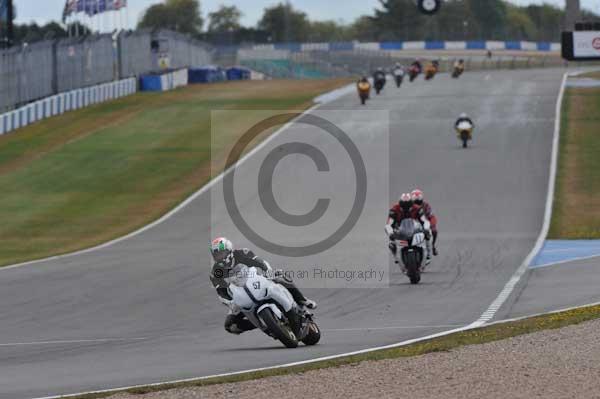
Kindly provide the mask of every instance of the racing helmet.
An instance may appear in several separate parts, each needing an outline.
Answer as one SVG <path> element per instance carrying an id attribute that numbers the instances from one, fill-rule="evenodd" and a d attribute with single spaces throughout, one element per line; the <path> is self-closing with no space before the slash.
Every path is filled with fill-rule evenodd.
<path id="1" fill-rule="evenodd" d="M 419 189 L 416 189 L 411 192 L 411 198 L 414 204 L 421 206 L 422 205 L 424 200 L 424 196 L 423 192 Z"/>
<path id="2" fill-rule="evenodd" d="M 410 194 L 409 193 L 405 193 L 400 196 L 399 203 L 400 207 L 406 212 L 408 212 L 413 205 L 413 201 Z"/>
<path id="3" fill-rule="evenodd" d="M 233 264 L 233 245 L 231 241 L 226 238 L 222 237 L 218 237 L 211 242 L 211 246 L 210 248 L 211 254 L 215 263 L 220 264 L 226 267 L 231 267 Z"/>

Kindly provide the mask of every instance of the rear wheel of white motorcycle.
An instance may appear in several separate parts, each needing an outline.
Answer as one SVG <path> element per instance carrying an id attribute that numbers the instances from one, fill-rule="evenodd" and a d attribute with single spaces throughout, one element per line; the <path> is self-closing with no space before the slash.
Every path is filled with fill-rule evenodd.
<path id="1" fill-rule="evenodd" d="M 316 344 L 320 341 L 321 335 L 320 329 L 319 328 L 315 322 L 310 322 L 309 324 L 309 328 L 308 332 L 306 336 L 302 341 L 305 345 L 311 346 Z"/>
<path id="2" fill-rule="evenodd" d="M 271 309 L 267 308 L 261 310 L 258 315 L 262 321 L 266 324 L 271 334 L 288 348 L 296 348 L 298 345 L 298 340 L 296 336 L 292 331 L 290 327 L 282 323 L 273 313 Z"/>
<path id="3" fill-rule="evenodd" d="M 461 139 L 463 143 L 463 148 L 467 148 L 468 146 L 469 136 L 467 132 L 462 132 L 461 137 Z"/>
<path id="4" fill-rule="evenodd" d="M 416 252 L 408 252 L 406 255 L 406 264 L 405 264 L 407 271 L 407 275 L 412 285 L 413 284 L 419 284 L 421 277 L 419 269 L 419 263 L 417 257 L 418 256 Z"/>

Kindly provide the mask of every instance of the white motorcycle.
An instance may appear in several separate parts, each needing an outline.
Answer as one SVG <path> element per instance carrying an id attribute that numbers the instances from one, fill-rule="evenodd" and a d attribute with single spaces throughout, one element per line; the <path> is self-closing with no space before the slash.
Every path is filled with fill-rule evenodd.
<path id="1" fill-rule="evenodd" d="M 314 345 L 318 343 L 321 337 L 320 330 L 313 318 L 313 314 L 302 308 L 296 303 L 288 290 L 283 286 L 261 275 L 256 268 L 239 265 L 233 271 L 233 275 L 230 281 L 229 290 L 233 302 L 251 323 L 268 335 L 279 341 L 289 348 L 296 348 L 301 341 L 306 345 Z M 293 317 L 296 321 L 289 319 Z"/>
<path id="2" fill-rule="evenodd" d="M 423 262 L 427 248 L 427 244 L 426 233 L 429 229 L 429 221 L 424 222 L 425 226 L 421 224 L 418 220 L 407 218 L 400 223 L 400 226 L 393 230 L 392 238 L 393 236 L 397 249 L 396 254 L 397 262 L 402 261 L 404 268 L 403 270 L 412 284 L 417 284 L 420 282 Z M 389 236 L 391 232 L 386 230 Z"/>

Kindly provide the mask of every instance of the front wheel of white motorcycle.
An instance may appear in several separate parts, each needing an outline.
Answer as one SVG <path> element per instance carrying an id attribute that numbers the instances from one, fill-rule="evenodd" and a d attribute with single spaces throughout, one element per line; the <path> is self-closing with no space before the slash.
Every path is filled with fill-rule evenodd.
<path id="1" fill-rule="evenodd" d="M 265 308 L 258 313 L 258 317 L 263 321 L 268 328 L 269 332 L 277 339 L 281 342 L 288 348 L 296 348 L 298 345 L 298 340 L 296 336 L 293 332 L 290 327 L 281 322 L 274 314 L 271 309 Z"/>

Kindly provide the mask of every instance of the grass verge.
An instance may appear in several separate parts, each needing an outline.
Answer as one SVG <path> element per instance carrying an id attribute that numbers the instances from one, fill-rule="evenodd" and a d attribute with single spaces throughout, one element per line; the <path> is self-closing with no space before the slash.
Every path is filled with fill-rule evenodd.
<path id="1" fill-rule="evenodd" d="M 310 80 L 306 81 L 252 81 L 190 86 L 173 92 L 156 94 L 144 93 L 58 116 L 27 127 L 15 133 L 0 137 L 0 221 L 0 266 L 70 252 L 95 245 L 126 234 L 160 217 L 208 181 L 211 174 L 211 155 L 219 154 L 211 144 L 211 110 L 267 110 L 301 110 L 311 106 L 316 96 L 345 84 L 349 80 Z M 246 113 L 218 124 L 221 128 L 217 134 L 220 140 L 234 140 L 244 132 Z"/>
<path id="2" fill-rule="evenodd" d="M 600 305 L 595 305 L 503 323 L 499 323 L 428 340 L 396 348 L 383 350 L 291 367 L 266 370 L 262 371 L 174 384 L 165 384 L 153 386 L 143 387 L 120 391 L 132 394 L 142 394 L 184 387 L 196 387 L 219 384 L 239 382 L 263 378 L 297 373 L 370 361 L 417 356 L 429 353 L 448 351 L 462 346 L 482 344 L 540 331 L 564 327 L 600 318 Z M 109 392 L 111 393 L 89 394 L 76 396 L 77 399 L 90 399 L 108 397 L 119 392 Z"/>
<path id="3" fill-rule="evenodd" d="M 600 71 L 594 71 L 596 72 L 591 72 L 583 74 L 576 76 L 579 78 L 585 78 L 600 79 Z"/>
<path id="4" fill-rule="evenodd" d="M 600 88 L 566 88 L 561 119 L 561 133 L 555 199 L 551 226 L 548 238 L 557 239 L 600 239 L 600 93 Z M 582 77 L 595 77 L 600 78 L 600 73 L 591 73 Z"/>

